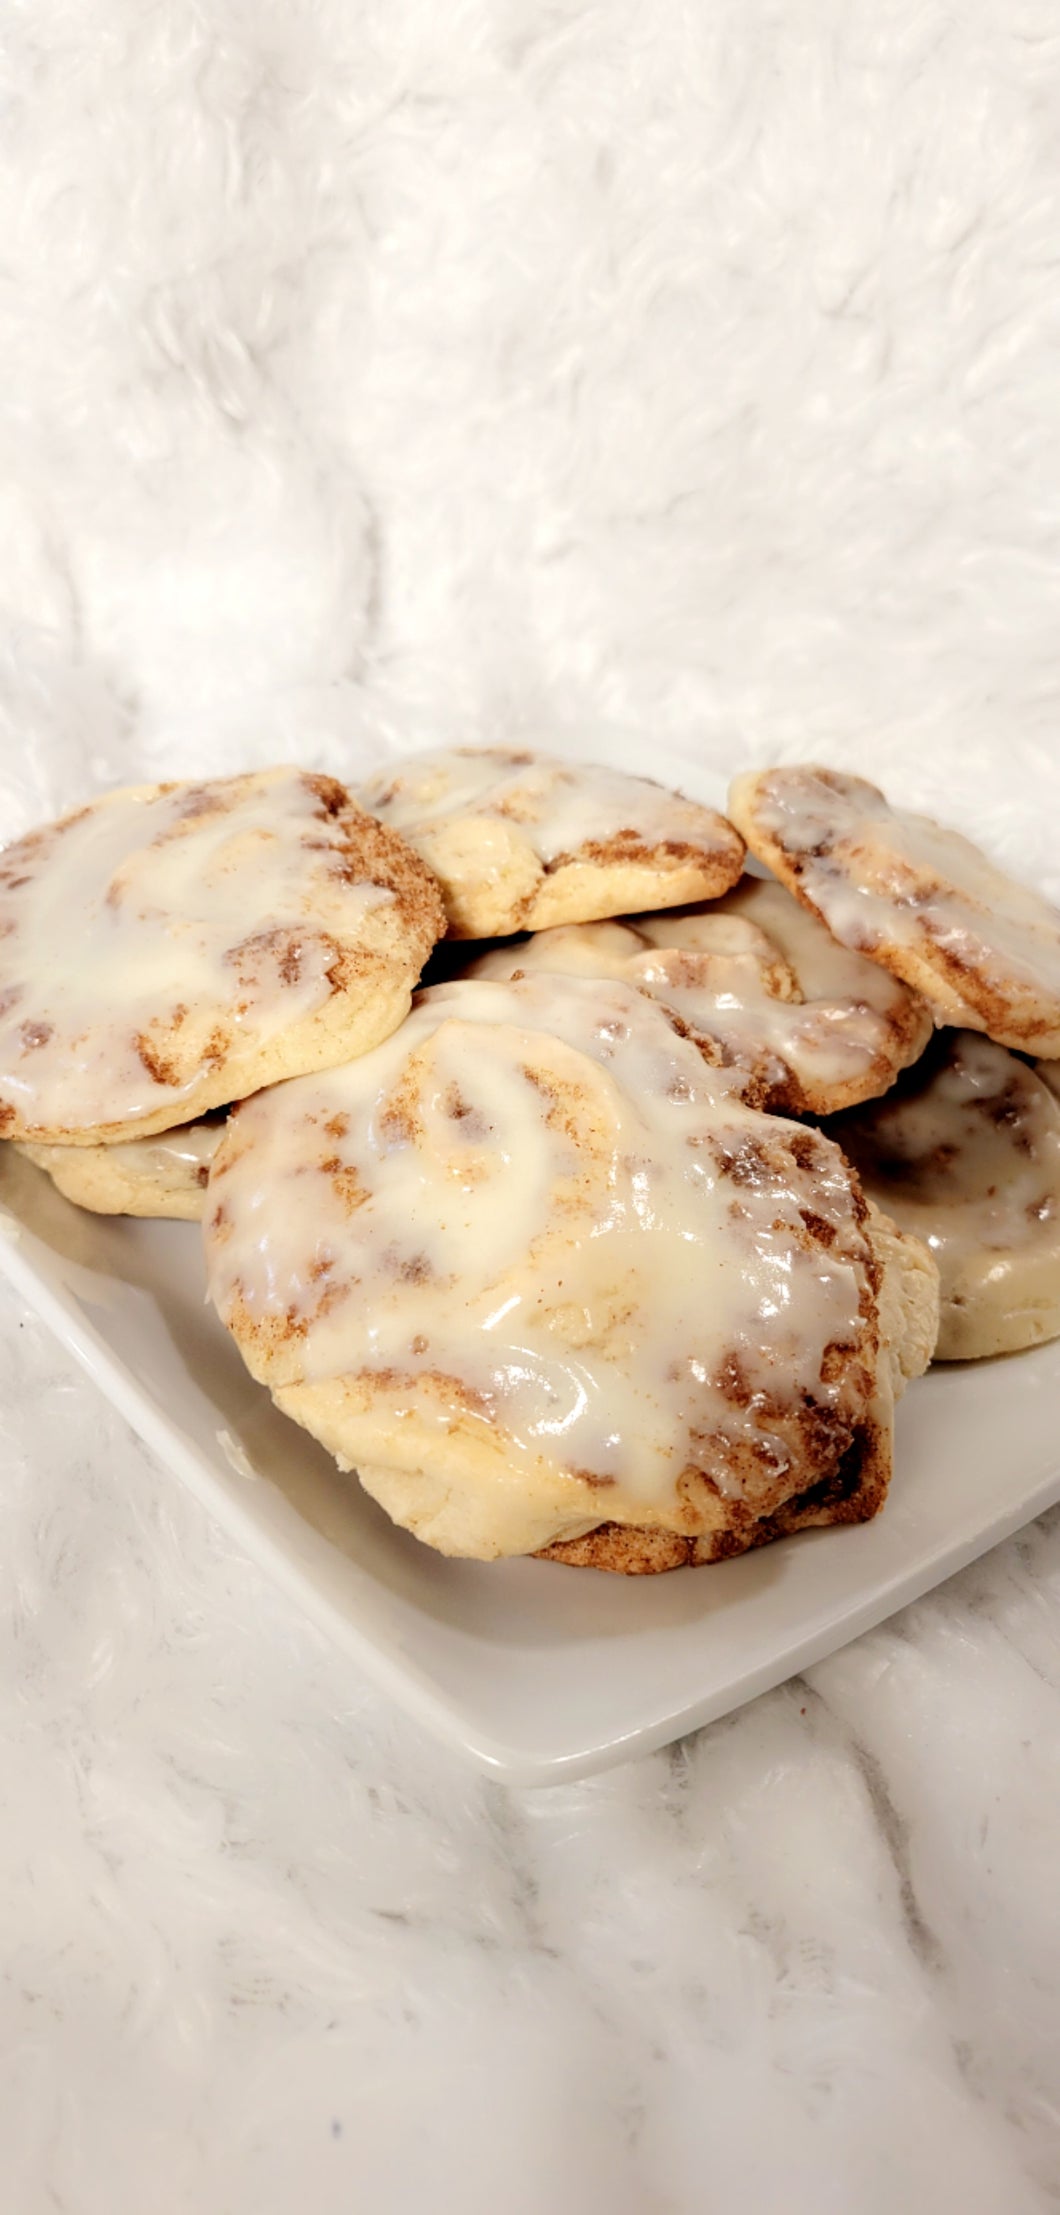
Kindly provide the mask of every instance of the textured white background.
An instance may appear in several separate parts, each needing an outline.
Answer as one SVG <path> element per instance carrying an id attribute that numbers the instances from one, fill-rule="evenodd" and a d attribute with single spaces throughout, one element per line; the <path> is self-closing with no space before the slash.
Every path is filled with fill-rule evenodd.
<path id="1" fill-rule="evenodd" d="M 877 767 L 899 797 L 932 802 L 1060 892 L 1058 286 L 1060 223 L 1060 24 L 1051 0 L 395 0 L 0 0 L 0 834 L 8 835 L 102 782 L 299 756 L 342 770 L 393 743 L 629 728 L 727 766 L 784 752 Z M 15 2215 L 317 2215 L 459 2208 L 462 2215 L 851 2215 L 1026 2215 L 1060 2197 L 1060 1758 L 1060 1519 L 1050 1519 L 843 1656 L 678 1749 L 591 1783 L 529 1796 L 478 1783 L 359 1684 L 176 1490 L 38 1328 L 0 1305 L 3 1542 L 0 1551 L 0 2200 Z"/>

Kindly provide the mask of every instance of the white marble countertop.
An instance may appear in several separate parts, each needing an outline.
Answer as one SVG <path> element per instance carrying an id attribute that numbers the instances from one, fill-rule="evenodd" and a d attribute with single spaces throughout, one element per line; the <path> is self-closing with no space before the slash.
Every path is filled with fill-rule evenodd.
<path id="1" fill-rule="evenodd" d="M 622 728 L 718 766 L 811 753 L 878 772 L 908 803 L 934 805 L 1057 892 L 1060 485 L 1053 284 L 1060 189 L 1054 122 L 1060 46 L 1049 0 L 954 12 L 943 0 L 585 6 L 582 0 L 321 0 L 312 8 L 102 0 L 91 12 L 50 2 L 0 25 L 3 377 L 0 381 L 0 837 L 104 783 L 299 757 L 339 770 L 388 744 Z M 586 1783 L 521 1794 L 479 1780 L 371 1693 L 160 1470 L 42 1329 L 0 1295 L 0 2202 L 15 2215 L 322 2215 L 460 2208 L 461 2215 L 908 2215 L 1025 2215 L 1060 2194 L 1060 1515 L 1054 1514 L 811 1674 L 675 1748 Z"/>

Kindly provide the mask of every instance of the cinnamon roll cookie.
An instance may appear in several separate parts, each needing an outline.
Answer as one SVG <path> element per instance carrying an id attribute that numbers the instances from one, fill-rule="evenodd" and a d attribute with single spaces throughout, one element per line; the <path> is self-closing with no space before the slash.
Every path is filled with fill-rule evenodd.
<path id="1" fill-rule="evenodd" d="M 975 1032 L 943 1031 L 924 1059 L 888 1097 L 833 1120 L 828 1128 L 858 1172 L 866 1192 L 900 1224 L 930 1245 L 942 1281 L 938 1358 L 964 1360 L 1022 1349 L 1060 1335 L 1060 1101 L 1031 1066 Z"/>
<path id="2" fill-rule="evenodd" d="M 810 1521 L 864 1520 L 882 1505 L 890 1475 L 892 1406 L 905 1377 L 925 1368 L 935 1342 L 937 1273 L 924 1247 L 874 1219 L 840 1150 L 817 1132 L 757 1112 L 717 1088 L 699 1052 L 651 1000 L 621 983 L 537 975 L 514 983 L 454 982 L 423 993 L 401 1031 L 357 1062 L 262 1093 L 232 1114 L 210 1172 L 205 1230 L 210 1295 L 251 1370 L 283 1410 L 317 1436 L 399 1523 L 442 1552 L 485 1559 L 574 1546 L 597 1566 L 638 1571 L 720 1558 Z"/>
<path id="3" fill-rule="evenodd" d="M 868 959 L 844 947 L 778 884 L 749 877 L 713 905 L 541 932 L 526 940 L 493 948 L 469 965 L 467 974 L 497 978 L 538 971 L 618 978 L 653 996 L 676 1014 L 709 1062 L 730 1072 L 732 1088 L 752 1105 L 791 1114 L 826 1114 L 886 1091 L 899 1071 L 920 1055 L 932 1032 L 931 1012 L 920 996 Z"/>
<path id="4" fill-rule="evenodd" d="M 335 780 L 288 767 L 198 784 L 164 784 L 113 792 L 24 837 L 0 855 L 0 1136 L 53 1144 L 94 1145 L 171 1130 L 277 1079 L 332 1064 L 374 1046 L 402 1020 L 427 954 L 445 927 L 440 897 L 431 873 L 400 837 L 363 812 Z"/>
<path id="5" fill-rule="evenodd" d="M 226 1116 L 223 1110 L 199 1120 L 152 1136 L 104 1145 L 53 1145 L 15 1141 L 15 1149 L 45 1171 L 65 1198 L 93 1213 L 196 1221 L 203 1215 L 210 1162 L 219 1144 Z"/>
<path id="6" fill-rule="evenodd" d="M 484 938 L 714 897 L 736 881 L 742 866 L 743 842 L 722 815 L 647 780 L 617 771 L 528 752 L 468 748 L 422 753 L 382 770 L 357 793 L 364 806 L 408 838 L 441 882 L 452 937 Z"/>
<path id="7" fill-rule="evenodd" d="M 926 817 L 891 807 L 879 788 L 863 779 L 819 767 L 799 766 L 763 770 L 738 777 L 730 789 L 729 811 L 751 848 L 843 944 L 868 955 L 928 998 L 940 1023 L 980 1030 L 1000 1044 L 1051 1058 L 1060 1056 L 1060 912 L 1036 892 L 1015 882 L 964 836 Z"/>

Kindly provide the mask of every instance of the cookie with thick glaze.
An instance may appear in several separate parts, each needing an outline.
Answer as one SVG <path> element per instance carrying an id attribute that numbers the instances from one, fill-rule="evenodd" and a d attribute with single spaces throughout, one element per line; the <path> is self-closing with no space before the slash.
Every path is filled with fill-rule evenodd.
<path id="1" fill-rule="evenodd" d="M 918 1351 L 857 1181 L 838 1149 L 818 1133 L 734 1100 L 660 1007 L 624 984 L 541 975 L 505 985 L 467 980 L 424 991 L 402 1031 L 358 1062 L 260 1094 L 233 1113 L 211 1169 L 205 1235 L 210 1296 L 251 1370 L 400 1523 L 441 1552 L 485 1559 L 536 1551 L 611 1524 L 702 1543 L 701 1559 L 756 1543 L 770 1519 L 814 1489 L 825 1514 L 873 1513 L 887 1490 L 897 1373 L 929 1358 L 933 1316 Z M 934 1287 L 931 1259 L 910 1240 L 922 1283 Z"/>
<path id="2" fill-rule="evenodd" d="M 516 750 L 466 748 L 416 754 L 380 771 L 357 793 L 363 804 L 409 839 L 441 882 L 452 937 L 485 938 L 715 897 L 738 880 L 744 843 L 722 815 L 648 780 L 609 768 Z"/>
<path id="3" fill-rule="evenodd" d="M 736 779 L 729 793 L 728 809 L 751 849 L 842 943 L 871 957 L 925 996 L 942 1024 L 981 1030 L 1001 1045 L 1050 1058 L 1060 1056 L 1060 912 L 1040 894 L 1014 881 L 966 837 L 926 817 L 892 807 L 878 787 L 861 778 L 813 765 L 753 771 Z"/>
<path id="4" fill-rule="evenodd" d="M 97 1144 L 171 1129 L 268 1084 L 365 1052 L 396 1027 L 406 1012 L 423 964 L 445 926 L 440 894 L 430 871 L 399 835 L 377 823 L 334 779 L 292 767 L 201 783 L 167 784 L 115 791 L 28 835 L 0 854 L 0 1136 L 57 1144 Z"/>
<path id="5" fill-rule="evenodd" d="M 538 971 L 617 978 L 647 993 L 676 1014 L 709 1063 L 727 1072 L 734 1091 L 753 1105 L 788 1114 L 827 1114 L 887 1091 L 901 1069 L 920 1056 L 933 1030 L 928 1003 L 878 965 L 840 945 L 823 925 L 778 884 L 749 876 L 716 903 L 616 921 L 559 928 L 492 948 L 467 966 L 467 975 L 499 978 Z"/>

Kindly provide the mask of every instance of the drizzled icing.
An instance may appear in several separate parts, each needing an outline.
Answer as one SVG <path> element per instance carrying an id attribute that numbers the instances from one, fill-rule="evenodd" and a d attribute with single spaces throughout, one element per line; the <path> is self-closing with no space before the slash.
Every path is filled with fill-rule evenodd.
<path id="1" fill-rule="evenodd" d="M 348 849 L 349 806 L 340 788 L 290 768 L 205 784 L 134 788 L 117 792 L 26 837 L 0 855 L 0 1123 L 31 1133 L 76 1132 L 151 1117 L 180 1122 L 181 1106 L 209 1070 L 242 1044 L 264 1045 L 325 1004 L 335 990 L 336 936 L 356 931 L 367 915 L 395 897 L 384 885 L 354 879 Z M 345 823 L 328 802 L 336 792 L 342 799 Z"/>
<path id="2" fill-rule="evenodd" d="M 471 975 L 509 978 L 518 970 L 614 977 L 649 993 L 676 1012 L 697 1040 L 724 1064 L 717 1080 L 753 1102 L 823 1113 L 881 1091 L 922 1049 L 932 1031 L 925 1003 L 879 966 L 841 945 L 779 885 L 749 878 L 713 905 L 608 923 L 576 925 L 539 933 L 524 943 L 496 948 L 468 967 Z"/>
<path id="3" fill-rule="evenodd" d="M 501 1438 L 509 1470 L 495 1507 L 495 1550 L 520 1550 L 533 1486 L 565 1472 L 591 1502 L 590 1523 L 629 1500 L 681 1512 L 682 1473 L 705 1471 L 717 1493 L 763 1511 L 833 1468 L 876 1392 L 871 1260 L 850 1178 L 839 1152 L 818 1136 L 721 1096 L 699 1054 L 649 1001 L 624 985 L 547 977 L 506 985 L 461 981 L 424 992 L 401 1032 L 358 1062 L 260 1094 L 233 1116 L 211 1176 L 206 1237 L 210 1294 L 255 1371 L 275 1387 L 345 1378 L 356 1384 L 349 1458 L 385 1464 L 391 1440 L 412 1420 L 430 1466 L 431 1442 L 461 1425 Z"/>
<path id="4" fill-rule="evenodd" d="M 724 854 L 738 854 L 740 843 L 723 816 L 648 780 L 601 766 L 559 761 L 545 755 L 492 749 L 451 749 L 416 755 L 397 768 L 384 769 L 357 793 L 363 804 L 399 829 L 415 834 L 467 814 L 490 816 L 519 828 L 542 861 L 553 862 L 587 845 L 632 831 L 645 846 L 675 840 Z"/>
<path id="5" fill-rule="evenodd" d="M 928 1244 L 940 1269 L 942 1306 L 938 1353 L 943 1359 L 1010 1349 L 1060 1332 L 1060 1102 L 1025 1063 L 975 1032 L 945 1031 L 915 1070 L 885 1099 L 834 1119 L 829 1127 L 881 1208 Z"/>
<path id="6" fill-rule="evenodd" d="M 1060 912 L 1034 890 L 1018 884 L 961 834 L 920 815 L 892 807 L 878 788 L 862 779 L 812 767 L 777 768 L 737 779 L 729 801 L 754 849 L 796 877 L 799 889 L 845 945 L 880 955 L 907 973 L 903 953 L 934 968 L 947 994 L 946 1011 L 1015 1045 L 1055 1040 L 1060 1054 Z"/>
<path id="7" fill-rule="evenodd" d="M 223 1136 L 224 1117 L 180 1126 L 167 1133 L 118 1145 L 113 1150 L 127 1166 L 141 1168 L 147 1174 L 153 1174 L 157 1168 L 171 1174 L 185 1172 L 194 1180 L 200 1170 L 211 1163 Z"/>
<path id="8" fill-rule="evenodd" d="M 499 750 L 455 749 L 419 755 L 378 774 L 358 794 L 367 808 L 405 834 L 440 878 L 454 935 L 481 936 L 604 915 L 651 893 L 661 905 L 670 887 L 675 901 L 720 893 L 739 876 L 744 843 L 721 814 L 650 782 L 612 769 L 539 755 Z"/>

